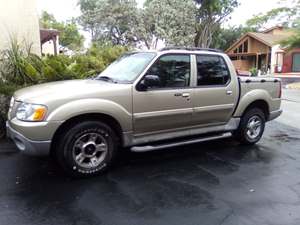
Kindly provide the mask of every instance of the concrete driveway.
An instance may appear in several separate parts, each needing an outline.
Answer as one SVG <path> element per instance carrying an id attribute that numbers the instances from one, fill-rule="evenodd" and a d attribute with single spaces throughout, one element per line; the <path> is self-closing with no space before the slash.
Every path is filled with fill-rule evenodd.
<path id="1" fill-rule="evenodd" d="M 30 225 L 67 224 L 85 225 L 89 224 L 118 225 L 151 225 L 156 224 L 177 225 L 210 225 L 214 224 L 223 225 L 241 224 L 246 225 L 296 225 L 300 224 L 300 115 L 300 92 L 286 90 L 284 94 L 283 108 L 285 112 L 281 118 L 267 125 L 264 137 L 260 143 L 255 146 L 240 146 L 230 140 L 216 141 L 203 144 L 192 145 L 158 152 L 136 154 L 132 153 L 124 155 L 119 159 L 118 165 L 105 175 L 91 179 L 81 180 L 73 180 L 63 176 L 56 165 L 49 160 L 28 157 L 15 153 L 15 149 L 7 145 L 0 144 L 1 151 L 0 158 L 0 225 Z"/>

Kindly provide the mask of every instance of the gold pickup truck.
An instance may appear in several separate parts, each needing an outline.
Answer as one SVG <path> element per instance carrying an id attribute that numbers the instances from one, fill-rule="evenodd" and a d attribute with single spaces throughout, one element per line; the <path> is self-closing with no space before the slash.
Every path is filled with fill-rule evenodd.
<path id="1" fill-rule="evenodd" d="M 8 136 L 13 140 L 20 151 L 32 155 L 53 155 L 65 171 L 74 176 L 91 176 L 102 172 L 110 166 L 117 153 L 126 147 L 135 152 L 141 152 L 168 148 L 188 144 L 229 137 L 233 137 L 244 144 L 254 144 L 260 140 L 263 134 L 266 122 L 275 119 L 282 113 L 280 109 L 281 101 L 281 83 L 280 79 L 263 77 L 255 78 L 246 77 L 239 78 L 229 58 L 224 53 L 210 49 L 165 48 L 159 51 L 133 52 L 124 55 L 113 63 L 103 72 L 93 79 L 56 82 L 33 86 L 17 91 L 12 98 L 8 118 L 7 126 Z"/>

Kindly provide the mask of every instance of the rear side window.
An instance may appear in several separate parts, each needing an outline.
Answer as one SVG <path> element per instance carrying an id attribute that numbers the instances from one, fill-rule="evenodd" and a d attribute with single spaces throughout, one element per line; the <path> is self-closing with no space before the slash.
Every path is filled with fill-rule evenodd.
<path id="1" fill-rule="evenodd" d="M 230 74 L 227 66 L 225 61 L 221 56 L 209 55 L 198 55 L 197 58 L 197 70 L 198 68 L 197 80 L 198 86 L 220 85 L 226 85 L 230 79 Z"/>

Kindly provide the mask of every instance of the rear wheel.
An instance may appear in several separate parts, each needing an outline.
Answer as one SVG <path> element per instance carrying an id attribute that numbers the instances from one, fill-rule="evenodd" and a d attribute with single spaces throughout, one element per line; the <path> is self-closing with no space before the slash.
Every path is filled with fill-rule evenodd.
<path id="1" fill-rule="evenodd" d="M 56 152 L 56 156 L 59 163 L 66 172 L 72 176 L 77 177 L 87 177 L 97 175 L 107 169 L 112 163 L 118 148 L 118 139 L 113 129 L 104 123 L 97 121 L 87 121 L 75 125 L 62 135 Z"/>
<path id="2" fill-rule="evenodd" d="M 257 108 L 254 108 L 250 109 L 245 113 L 241 119 L 241 121 L 238 129 L 234 134 L 237 140 L 243 144 L 252 145 L 256 143 L 261 139 L 264 132 L 265 126 L 265 115 L 263 111 L 261 109 Z"/>

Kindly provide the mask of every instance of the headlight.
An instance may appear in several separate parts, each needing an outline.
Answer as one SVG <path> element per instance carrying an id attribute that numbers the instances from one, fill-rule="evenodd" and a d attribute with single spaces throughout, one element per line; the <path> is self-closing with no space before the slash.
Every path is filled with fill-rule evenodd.
<path id="1" fill-rule="evenodd" d="M 47 109 L 46 106 L 34 104 L 25 103 L 21 103 L 21 104 L 17 109 L 16 114 L 16 118 L 23 121 L 33 121 L 35 122 L 42 121 L 44 120 L 47 113 Z"/>

